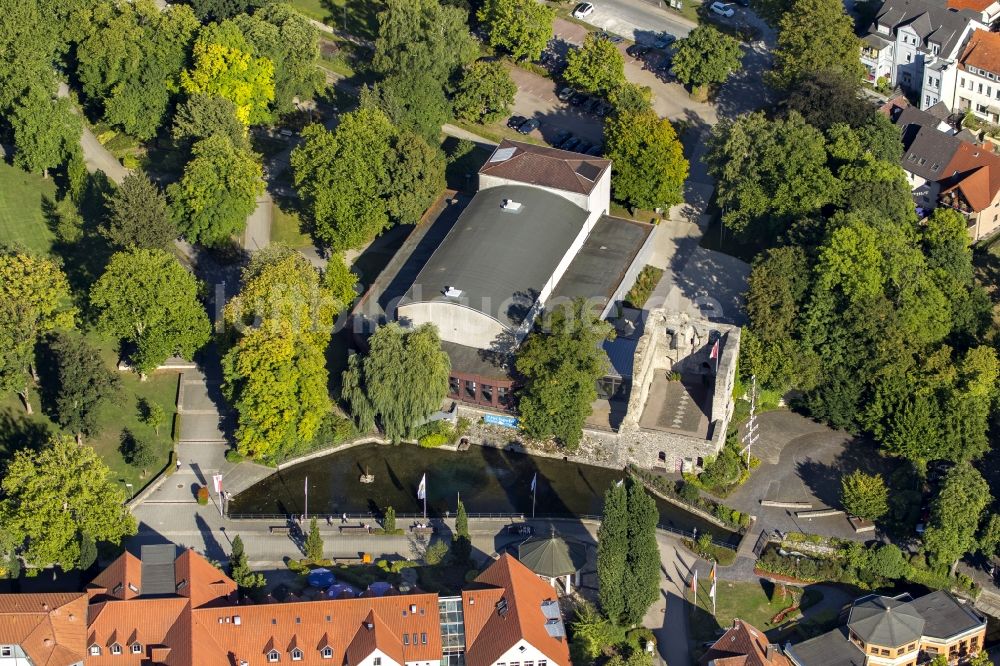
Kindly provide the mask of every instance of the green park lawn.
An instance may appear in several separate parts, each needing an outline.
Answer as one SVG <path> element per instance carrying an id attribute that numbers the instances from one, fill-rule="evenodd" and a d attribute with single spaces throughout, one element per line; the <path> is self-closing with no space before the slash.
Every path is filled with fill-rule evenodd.
<path id="1" fill-rule="evenodd" d="M 298 213 L 288 204 L 275 201 L 272 205 L 272 219 L 271 238 L 272 242 L 282 244 L 294 249 L 300 249 L 312 245 L 312 240 L 309 235 L 303 232 L 301 220 Z"/>
<path id="2" fill-rule="evenodd" d="M 292 6 L 306 16 L 323 23 L 337 30 L 343 30 L 346 23 L 348 33 L 364 39 L 374 39 L 377 26 L 377 13 L 384 8 L 382 3 L 370 0 L 289 0 Z"/>
<path id="3" fill-rule="evenodd" d="M 7 243 L 15 243 L 35 252 L 48 253 L 55 237 L 46 221 L 45 210 L 46 206 L 55 201 L 55 185 L 51 178 L 43 179 L 40 175 L 27 173 L 0 160 L 0 190 L 3 194 L 0 198 L 0 241 Z"/>
<path id="4" fill-rule="evenodd" d="M 112 479 L 133 484 L 133 491 L 137 492 L 167 465 L 173 447 L 172 432 L 179 375 L 173 372 L 153 373 L 144 383 L 132 372 L 122 372 L 122 397 L 104 406 L 99 413 L 99 432 L 84 439 L 84 443 L 93 447 L 110 469 Z M 37 391 L 32 390 L 31 399 L 35 414 L 27 416 L 19 398 L 12 394 L 5 395 L 0 401 L 0 461 L 8 459 L 18 448 L 41 446 L 50 435 L 59 431 L 58 426 L 43 413 Z M 146 474 L 126 463 L 119 450 L 122 433 L 126 428 L 137 437 L 149 441 L 155 452 L 155 462 L 146 469 Z M 167 417 L 157 433 L 152 427 L 141 422 L 138 405 L 140 398 L 159 404 Z M 99 344 L 108 366 L 113 367 L 117 357 L 113 342 L 89 336 L 91 343 Z"/>

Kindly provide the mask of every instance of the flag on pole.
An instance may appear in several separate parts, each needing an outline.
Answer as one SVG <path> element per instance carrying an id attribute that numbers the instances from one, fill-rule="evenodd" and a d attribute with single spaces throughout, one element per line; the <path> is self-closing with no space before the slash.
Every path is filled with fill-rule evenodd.
<path id="1" fill-rule="evenodd" d="M 417 499 L 426 499 L 426 474 L 424 474 L 419 484 L 417 491 Z"/>
<path id="2" fill-rule="evenodd" d="M 717 573 L 716 569 L 717 563 L 713 561 L 713 565 L 710 574 L 710 580 L 714 583 L 717 577 Z"/>
<path id="3" fill-rule="evenodd" d="M 697 569 L 695 569 L 691 581 L 691 590 L 697 600 L 697 582 L 698 574 Z"/>
<path id="4" fill-rule="evenodd" d="M 710 354 L 710 359 L 718 359 L 719 355 L 719 345 L 720 341 L 718 338 L 713 345 Z"/>
<path id="5" fill-rule="evenodd" d="M 308 478 L 306 475 L 304 482 L 304 491 L 307 495 L 308 491 Z"/>
<path id="6" fill-rule="evenodd" d="M 709 594 L 713 604 L 713 609 L 716 602 L 716 589 L 717 581 L 713 578 Z"/>
<path id="7" fill-rule="evenodd" d="M 531 491 L 535 493 L 537 486 L 537 472 L 536 472 L 533 477 L 531 484 Z"/>
<path id="8" fill-rule="evenodd" d="M 216 474 L 212 477 L 215 493 L 221 493 L 222 489 L 222 482 L 223 476 L 220 474 Z"/>

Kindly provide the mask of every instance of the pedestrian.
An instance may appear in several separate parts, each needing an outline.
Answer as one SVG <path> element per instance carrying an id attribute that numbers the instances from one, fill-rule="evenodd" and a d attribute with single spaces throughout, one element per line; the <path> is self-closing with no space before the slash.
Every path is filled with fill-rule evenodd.
<path id="1" fill-rule="evenodd" d="M 174 462 L 176 462 L 176 470 L 179 471 L 181 467 L 181 462 L 178 457 L 178 459 Z"/>
<path id="2" fill-rule="evenodd" d="M 342 524 L 346 524 L 348 521 L 347 515 L 345 511 L 342 516 Z"/>

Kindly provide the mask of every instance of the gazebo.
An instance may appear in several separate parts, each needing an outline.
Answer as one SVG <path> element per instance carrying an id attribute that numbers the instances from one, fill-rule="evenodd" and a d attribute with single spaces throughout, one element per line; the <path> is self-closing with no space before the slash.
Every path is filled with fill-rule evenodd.
<path id="1" fill-rule="evenodd" d="M 573 584 L 580 585 L 581 571 L 587 561 L 587 546 L 579 541 L 565 539 L 556 536 L 554 532 L 548 537 L 533 537 L 526 540 L 517 547 L 517 559 L 541 578 L 557 588 L 557 581 L 562 578 L 566 594 L 571 594 Z"/>

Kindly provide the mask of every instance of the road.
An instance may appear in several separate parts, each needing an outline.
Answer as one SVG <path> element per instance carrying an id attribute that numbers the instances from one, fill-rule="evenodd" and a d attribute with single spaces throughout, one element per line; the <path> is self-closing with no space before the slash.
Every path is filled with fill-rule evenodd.
<path id="1" fill-rule="evenodd" d="M 658 33 L 665 32 L 675 35 L 679 38 L 686 37 L 697 24 L 687 18 L 666 9 L 666 5 L 661 1 L 656 5 L 638 0 L 594 0 L 595 11 L 585 21 L 595 26 L 640 43 L 652 42 Z"/>

